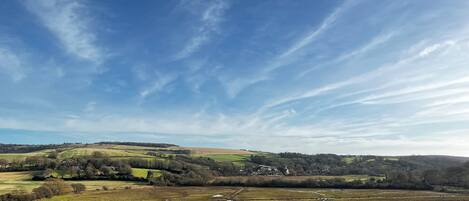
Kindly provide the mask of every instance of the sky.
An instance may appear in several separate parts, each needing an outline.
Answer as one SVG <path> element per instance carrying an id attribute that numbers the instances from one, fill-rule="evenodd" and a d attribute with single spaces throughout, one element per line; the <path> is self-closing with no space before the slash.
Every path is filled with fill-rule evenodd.
<path id="1" fill-rule="evenodd" d="M 469 0 L 406 0 L 352 0 L 240 1 L 218 0 L 194 1 L 186 0 L 138 1 L 116 0 L 4 0 L 0 5 L 0 143 L 31 143 L 35 144 L 73 142 L 122 141 L 163 142 L 189 146 L 224 147 L 279 152 L 398 155 L 423 154 L 437 154 L 469 156 L 469 13 Z"/>

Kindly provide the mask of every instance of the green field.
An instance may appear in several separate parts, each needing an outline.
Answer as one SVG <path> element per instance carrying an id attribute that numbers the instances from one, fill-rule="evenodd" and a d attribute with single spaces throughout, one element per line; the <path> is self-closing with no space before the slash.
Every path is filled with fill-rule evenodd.
<path id="1" fill-rule="evenodd" d="M 153 172 L 155 178 L 156 177 L 157 177 L 161 175 L 161 171 L 159 170 L 148 169 L 140 168 L 132 168 L 132 175 L 135 177 L 142 178 L 146 178 L 148 174 L 149 171 Z"/>
<path id="2" fill-rule="evenodd" d="M 228 162 L 241 163 L 251 156 L 247 154 L 207 154 L 205 155 L 198 155 L 202 157 L 207 157 L 219 162 Z"/>
<path id="3" fill-rule="evenodd" d="M 82 156 L 89 156 L 93 154 L 93 152 L 101 152 L 110 157 L 148 157 L 142 153 L 141 153 L 123 150 L 119 150 L 100 148 L 75 148 L 68 150 L 64 151 L 59 154 L 59 158 L 68 158 Z"/>
<path id="4" fill-rule="evenodd" d="M 49 152 L 52 150 L 44 150 L 40 151 L 27 153 L 4 153 L 0 154 L 0 159 L 5 159 L 9 161 L 18 160 L 23 160 L 28 157 L 33 156 L 44 156 Z"/>
<path id="5" fill-rule="evenodd" d="M 107 145 L 90 145 L 86 146 L 66 149 L 59 153 L 58 157 L 62 159 L 83 156 L 89 156 L 93 154 L 93 152 L 101 152 L 110 157 L 119 158 L 139 157 L 140 158 L 153 158 L 145 154 L 149 148 L 145 147 L 130 146 L 118 145 L 111 146 Z M 9 161 L 18 160 L 23 160 L 27 157 L 34 156 L 44 156 L 53 150 L 41 150 L 43 151 L 32 152 L 28 153 L 0 154 L 0 159 L 5 159 Z"/>
<path id="6" fill-rule="evenodd" d="M 10 192 L 14 190 L 22 190 L 31 191 L 32 189 L 37 187 L 43 183 L 39 181 L 31 181 L 32 175 L 31 177 L 31 172 L 0 172 L 0 194 L 4 194 Z"/>
<path id="7" fill-rule="evenodd" d="M 440 193 L 427 191 L 382 190 L 363 190 L 315 189 L 299 189 L 277 188 L 252 188 L 230 187 L 150 187 L 144 188 L 127 190 L 89 191 L 78 195 L 74 194 L 54 197 L 49 201 L 92 201 L 96 200 L 103 201 L 125 201 L 127 200 L 140 201 L 181 200 L 194 201 L 224 200 L 265 200 L 274 201 L 297 200 L 323 200 L 346 201 L 352 200 L 373 201 L 435 201 L 462 201 L 469 200 L 469 195 Z"/>

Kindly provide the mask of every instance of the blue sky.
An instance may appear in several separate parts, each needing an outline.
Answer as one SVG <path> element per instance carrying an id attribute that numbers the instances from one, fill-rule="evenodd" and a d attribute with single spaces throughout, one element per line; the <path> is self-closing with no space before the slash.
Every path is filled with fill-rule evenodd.
<path id="1" fill-rule="evenodd" d="M 112 140 L 167 142 L 185 145 L 242 148 L 269 151 L 293 151 L 309 153 L 368 154 L 396 155 L 409 154 L 448 154 L 469 156 L 469 11 L 469 2 L 464 0 L 408 1 L 391 0 L 375 1 L 371 0 L 341 1 L 328 0 L 266 1 L 147 1 L 104 0 L 100 1 L 6 0 L 0 6 L 0 143 L 38 143 L 85 142 Z"/>

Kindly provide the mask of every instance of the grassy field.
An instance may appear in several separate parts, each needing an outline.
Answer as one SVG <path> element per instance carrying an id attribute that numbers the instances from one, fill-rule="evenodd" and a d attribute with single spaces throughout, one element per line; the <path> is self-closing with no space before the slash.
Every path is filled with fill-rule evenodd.
<path id="1" fill-rule="evenodd" d="M 44 150 L 40 151 L 27 153 L 4 153 L 0 154 L 0 159 L 5 159 L 9 161 L 18 160 L 23 160 L 27 157 L 34 156 L 44 156 L 49 152 L 52 150 Z"/>
<path id="2" fill-rule="evenodd" d="M 117 158 L 129 158 L 133 157 L 144 158 L 155 158 L 145 154 L 149 151 L 155 150 L 155 147 L 130 146 L 126 145 L 117 145 L 95 144 L 89 145 L 82 145 L 61 151 L 58 156 L 60 159 L 83 156 L 90 156 L 94 152 L 101 152 L 110 157 Z M 201 156 L 213 158 L 214 160 L 221 161 L 240 162 L 250 155 L 256 153 L 242 150 L 238 150 L 215 148 L 180 147 L 169 147 L 168 150 L 190 150 L 193 154 L 193 156 Z M 44 156 L 53 150 L 43 150 L 41 151 L 26 153 L 0 154 L 0 159 L 5 159 L 9 161 L 18 160 L 23 160 L 27 157 L 32 156 Z"/>
<path id="3" fill-rule="evenodd" d="M 239 164 L 243 164 L 244 162 L 250 155 L 246 154 L 206 154 L 204 155 L 192 155 L 194 156 L 207 157 L 219 162 L 233 162 Z"/>
<path id="4" fill-rule="evenodd" d="M 229 149 L 215 148 L 209 148 L 191 147 L 179 147 L 174 149 L 177 149 L 190 150 L 192 154 L 199 155 L 205 155 L 224 154 L 234 154 L 249 155 L 254 154 L 256 153 L 244 150 Z"/>
<path id="5" fill-rule="evenodd" d="M 127 190 L 90 191 L 77 195 L 67 195 L 55 197 L 48 200 L 53 201 L 93 201 L 91 200 L 106 201 L 108 200 L 117 201 L 131 200 L 136 201 L 178 200 L 197 201 L 220 200 L 264 200 L 275 201 L 298 200 L 322 200 L 347 201 L 351 200 L 372 201 L 462 201 L 469 200 L 469 195 L 440 193 L 427 191 L 382 190 L 358 190 L 320 189 L 298 189 L 276 188 L 247 188 L 225 187 L 148 187 L 144 188 Z"/>
<path id="6" fill-rule="evenodd" d="M 59 154 L 59 158 L 68 158 L 80 156 L 87 156 L 92 155 L 93 152 L 101 152 L 105 154 L 110 157 L 148 157 L 142 153 L 134 152 L 123 150 L 119 150 L 100 148 L 76 148 L 64 151 Z"/>
<path id="7" fill-rule="evenodd" d="M 36 181 L 31 181 L 32 175 L 31 177 L 31 172 L 1 172 L 0 175 L 0 194 L 2 194 L 10 192 L 14 190 L 18 190 L 22 189 L 23 190 L 30 191 L 34 188 L 38 187 L 42 182 Z"/>
<path id="8" fill-rule="evenodd" d="M 134 177 L 145 178 L 147 177 L 149 171 L 153 172 L 155 178 L 156 177 L 157 177 L 161 175 L 161 171 L 159 170 L 148 169 L 140 168 L 132 168 L 132 174 Z"/>
<path id="9" fill-rule="evenodd" d="M 32 179 L 31 172 L 24 171 L 26 172 L 0 172 L 0 194 L 4 194 L 10 192 L 14 190 L 18 190 L 22 189 L 23 190 L 30 191 L 34 188 L 39 186 L 44 182 L 40 181 L 31 181 L 31 177 Z M 85 181 L 65 181 L 68 183 L 80 183 L 84 184 L 87 188 L 91 190 L 98 189 L 102 189 L 103 185 L 111 189 L 122 189 L 128 186 L 135 187 L 133 188 L 145 186 L 144 183 L 131 182 L 125 181 L 113 181 L 101 180 L 97 181 L 91 180 L 87 180 Z"/>

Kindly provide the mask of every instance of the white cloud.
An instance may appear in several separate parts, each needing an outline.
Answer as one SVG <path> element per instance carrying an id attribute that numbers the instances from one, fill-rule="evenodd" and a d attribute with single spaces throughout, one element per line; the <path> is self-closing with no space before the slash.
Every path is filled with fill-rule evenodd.
<path id="1" fill-rule="evenodd" d="M 452 46 L 456 44 L 456 42 L 452 40 L 451 40 L 443 42 L 435 44 L 425 48 L 419 52 L 419 56 L 422 57 L 423 57 L 427 56 L 436 51 L 443 48 Z"/>
<path id="2" fill-rule="evenodd" d="M 400 58 L 396 61 L 391 63 L 385 64 L 368 72 L 355 76 L 349 78 L 338 82 L 327 84 L 323 86 L 299 93 L 299 94 L 287 96 L 273 101 L 266 105 L 262 109 L 273 107 L 294 101 L 315 97 L 323 94 L 329 92 L 344 88 L 345 87 L 350 87 L 357 84 L 368 82 L 372 82 L 372 80 L 396 72 L 401 69 L 412 66 L 414 67 L 413 71 L 417 71 L 418 73 L 422 73 L 421 64 L 417 62 L 424 61 L 431 61 L 437 57 L 428 58 L 431 52 L 443 49 L 447 51 L 452 50 L 449 48 L 455 47 L 456 41 L 461 41 L 466 39 L 461 37 L 460 40 L 452 40 L 452 42 L 435 43 L 435 44 L 422 48 L 420 52 L 416 54 L 410 55 L 404 58 Z M 429 84 L 424 86 L 414 87 L 399 90 L 396 92 L 388 92 L 389 94 L 384 94 L 378 95 L 381 97 L 405 94 L 438 88 L 468 82 L 467 77 L 463 77 L 451 81 L 433 84 Z M 428 65 L 435 66 L 435 64 L 426 64 Z M 412 72 L 412 70 L 408 70 L 407 72 Z M 449 44 L 447 45 L 439 45 L 441 44 Z M 425 51 L 425 55 L 421 53 Z M 376 99 L 380 97 L 372 97 Z M 429 69 L 425 70 L 429 72 Z M 392 83 L 394 80 L 390 80 Z"/>
<path id="3" fill-rule="evenodd" d="M 390 39 L 396 35 L 396 32 L 389 32 L 391 33 L 381 34 L 373 38 L 367 43 L 364 45 L 360 47 L 344 53 L 336 58 L 328 61 L 326 63 L 322 63 L 314 65 L 314 67 L 308 69 L 300 73 L 299 73 L 298 77 L 302 77 L 311 72 L 318 69 L 322 66 L 324 66 L 332 64 L 336 64 L 336 65 L 347 60 L 357 57 L 365 55 L 370 51 L 389 41 Z"/>
<path id="4" fill-rule="evenodd" d="M 88 103 L 87 103 L 84 109 L 84 112 L 89 112 L 87 113 L 95 111 L 97 103 L 93 101 Z"/>
<path id="5" fill-rule="evenodd" d="M 185 45 L 183 49 L 176 54 L 175 59 L 182 59 L 188 57 L 192 54 L 196 52 L 199 48 L 205 44 L 210 41 L 210 38 L 212 34 L 218 31 L 220 22 L 223 21 L 224 14 L 226 10 L 229 6 L 227 2 L 223 0 L 215 0 L 207 6 L 207 7 L 200 15 L 200 24 L 196 26 L 196 30 L 194 34 L 187 44 Z"/>
<path id="6" fill-rule="evenodd" d="M 144 99 L 145 98 L 155 93 L 159 92 L 163 90 L 171 83 L 177 79 L 177 75 L 171 74 L 164 74 L 156 72 L 155 71 L 156 78 L 148 82 L 150 84 L 142 90 L 140 92 L 140 97 Z"/>
<path id="7" fill-rule="evenodd" d="M 301 49 L 315 41 L 322 34 L 328 29 L 335 23 L 339 16 L 341 16 L 344 11 L 350 6 L 348 2 L 347 2 L 335 9 L 330 15 L 326 17 L 318 27 L 314 29 L 309 32 L 304 36 L 296 41 L 292 46 L 280 55 L 280 58 L 284 58 L 287 57 Z"/>
<path id="8" fill-rule="evenodd" d="M 91 19 L 85 14 L 86 8 L 82 1 L 68 0 L 28 0 L 24 2 L 27 9 L 39 17 L 44 26 L 48 28 L 58 39 L 65 50 L 69 53 L 79 58 L 97 63 L 99 63 L 103 61 L 105 55 L 102 48 L 99 47 L 96 43 L 96 36 L 93 29 L 91 27 Z"/>
<path id="9" fill-rule="evenodd" d="M 316 27 L 303 36 L 299 38 L 288 48 L 283 52 L 277 56 L 273 58 L 271 62 L 264 66 L 262 68 L 259 72 L 257 72 L 252 75 L 240 78 L 230 79 L 224 79 L 222 82 L 227 89 L 227 93 L 230 98 L 236 97 L 240 92 L 249 87 L 260 82 L 264 81 L 269 79 L 269 74 L 273 71 L 281 67 L 298 60 L 297 56 L 301 53 L 300 51 L 315 41 L 320 35 L 325 33 L 345 11 L 351 6 L 351 3 L 347 2 L 337 8 L 322 21 L 318 27 Z"/>
<path id="10" fill-rule="evenodd" d="M 23 63 L 19 57 L 14 53 L 10 50 L 6 48 L 0 47 L 0 74 L 5 74 L 11 77 L 12 80 L 16 82 L 22 80 L 26 76 L 24 72 Z"/>
<path id="11" fill-rule="evenodd" d="M 264 81 L 270 79 L 267 77 L 245 77 L 241 78 L 240 77 L 233 79 L 219 78 L 219 80 L 225 87 L 227 95 L 231 98 L 235 98 L 241 91 L 248 87 L 261 81 Z"/>

